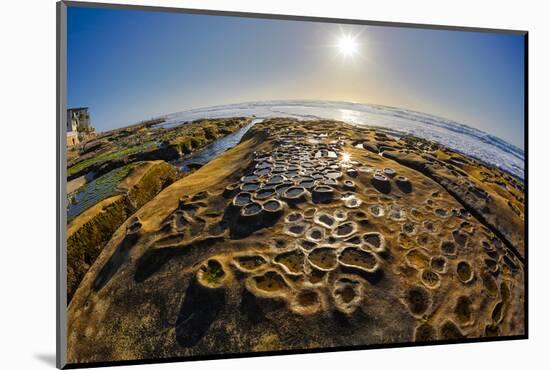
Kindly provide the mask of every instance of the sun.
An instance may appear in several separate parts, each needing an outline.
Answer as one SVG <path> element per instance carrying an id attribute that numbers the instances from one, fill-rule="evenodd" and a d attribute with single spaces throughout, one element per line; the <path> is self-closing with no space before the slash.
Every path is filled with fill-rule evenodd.
<path id="1" fill-rule="evenodd" d="M 348 35 L 343 34 L 339 38 L 337 46 L 339 51 L 343 56 L 348 57 L 355 55 L 358 51 L 358 44 L 355 39 L 355 38 L 350 35 Z"/>

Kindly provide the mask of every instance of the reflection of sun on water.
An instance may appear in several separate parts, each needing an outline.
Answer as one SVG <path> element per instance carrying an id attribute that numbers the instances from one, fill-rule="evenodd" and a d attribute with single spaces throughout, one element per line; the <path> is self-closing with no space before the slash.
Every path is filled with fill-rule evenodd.
<path id="1" fill-rule="evenodd" d="M 340 116 L 341 116 L 340 120 L 349 123 L 357 123 L 358 121 L 358 114 L 356 111 L 345 109 L 339 109 Z"/>
<path id="2" fill-rule="evenodd" d="M 342 154 L 342 158 L 341 162 L 343 163 L 347 163 L 350 162 L 351 158 L 350 154 L 345 152 Z"/>

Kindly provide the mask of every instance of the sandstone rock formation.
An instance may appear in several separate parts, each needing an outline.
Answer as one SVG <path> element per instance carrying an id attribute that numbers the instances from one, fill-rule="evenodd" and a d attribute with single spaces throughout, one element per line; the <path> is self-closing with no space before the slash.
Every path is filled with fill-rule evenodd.
<path id="1" fill-rule="evenodd" d="M 360 129 L 336 121 L 302 121 L 274 118 L 256 124 L 236 147 L 163 190 L 117 229 L 83 279 L 68 308 L 68 360 L 73 363 L 297 349 L 517 335 L 524 333 L 524 187 L 518 180 L 494 168 L 430 142 L 411 137 L 396 139 L 374 129 Z"/>

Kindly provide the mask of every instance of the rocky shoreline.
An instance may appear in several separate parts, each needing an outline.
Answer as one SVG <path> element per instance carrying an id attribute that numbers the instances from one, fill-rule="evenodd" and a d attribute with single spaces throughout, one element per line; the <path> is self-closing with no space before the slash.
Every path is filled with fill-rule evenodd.
<path id="1" fill-rule="evenodd" d="M 68 213 L 67 238 L 67 296 L 70 301 L 81 280 L 115 230 L 134 213 L 166 187 L 183 176 L 176 168 L 165 161 L 179 158 L 185 154 L 197 152 L 216 140 L 232 133 L 249 123 L 250 119 L 237 117 L 228 119 L 203 120 L 187 123 L 171 129 L 155 128 L 162 121 L 154 120 L 104 133 L 72 149 L 68 166 L 69 194 L 71 202 L 78 202 L 77 206 L 71 203 Z"/>
<path id="2" fill-rule="evenodd" d="M 166 184 L 117 228 L 93 261 L 74 294 L 68 308 L 68 361 L 74 363 L 317 348 L 517 335 L 524 333 L 524 186 L 512 176 L 435 143 L 408 136 L 396 140 L 376 130 L 355 127 L 333 120 L 304 121 L 273 117 L 253 126 L 237 146 L 188 175 Z M 185 148 L 188 141 L 171 138 L 164 154 Z M 89 157 L 87 167 L 96 171 L 105 166 Z"/>

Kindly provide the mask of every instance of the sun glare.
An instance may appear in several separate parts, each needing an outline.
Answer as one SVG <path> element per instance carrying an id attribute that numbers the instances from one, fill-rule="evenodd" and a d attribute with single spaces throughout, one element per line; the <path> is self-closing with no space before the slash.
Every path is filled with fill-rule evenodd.
<path id="1" fill-rule="evenodd" d="M 350 35 L 342 35 L 338 41 L 338 48 L 341 54 L 346 57 L 355 55 L 357 53 L 358 49 L 358 45 L 355 39 Z"/>

